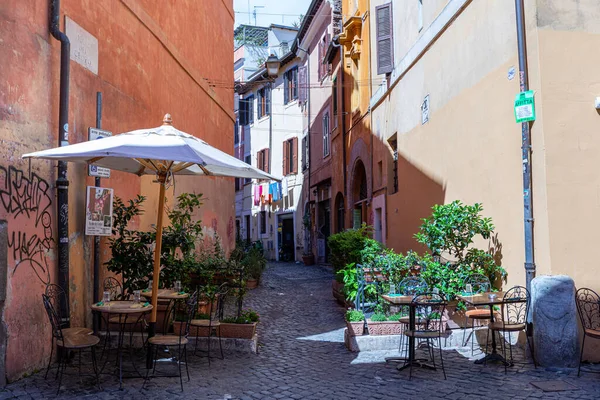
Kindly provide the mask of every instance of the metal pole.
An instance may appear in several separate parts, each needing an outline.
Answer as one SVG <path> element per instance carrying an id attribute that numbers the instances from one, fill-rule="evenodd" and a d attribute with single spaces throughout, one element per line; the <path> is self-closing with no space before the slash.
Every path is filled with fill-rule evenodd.
<path id="1" fill-rule="evenodd" d="M 63 319 L 63 327 L 70 327 L 70 317 L 67 313 L 69 301 L 69 246 L 68 223 L 68 190 L 69 182 L 67 178 L 67 161 L 58 161 L 58 175 L 56 183 L 57 193 L 58 237 L 58 283 L 65 293 L 65 303 L 61 305 L 61 314 Z M 68 146 L 69 87 L 70 67 L 70 42 L 68 38 L 60 29 L 60 0 L 50 0 L 50 31 L 53 37 L 61 42 L 59 112 L 59 146 Z"/>
<path id="2" fill-rule="evenodd" d="M 522 157 L 523 179 L 524 218 L 525 254 L 526 288 L 530 290 L 532 280 L 535 276 L 536 268 L 534 254 L 534 233 L 533 226 L 534 222 L 533 213 L 532 190 L 531 161 L 531 141 L 530 122 L 522 122 Z M 515 0 L 517 34 L 519 67 L 520 87 L 521 92 L 529 90 L 526 39 L 525 27 L 524 4 L 523 0 Z"/>
<path id="3" fill-rule="evenodd" d="M 99 279 L 100 257 L 100 236 L 94 236 L 93 253 L 94 253 L 93 268 L 93 302 L 98 301 L 99 299 Z M 97 129 L 102 129 L 102 93 L 97 91 L 96 127 Z M 94 313 L 93 324 L 94 332 L 98 332 L 100 319 L 100 313 Z M 101 187 L 101 177 L 95 177 L 95 187 Z"/>
<path id="4" fill-rule="evenodd" d="M 272 155 L 273 151 L 272 146 L 272 123 L 273 119 L 272 117 L 273 113 L 272 92 L 272 81 L 269 81 L 268 88 L 269 86 L 269 142 L 269 171 L 267 172 L 271 173 L 272 163 Z"/>

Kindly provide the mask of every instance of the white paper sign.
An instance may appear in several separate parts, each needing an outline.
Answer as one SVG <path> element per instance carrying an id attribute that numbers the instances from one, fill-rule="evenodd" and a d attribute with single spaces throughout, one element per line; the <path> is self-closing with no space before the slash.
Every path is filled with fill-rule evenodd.
<path id="1" fill-rule="evenodd" d="M 92 164 L 88 166 L 88 175 L 97 177 L 106 178 L 110 178 L 110 169 L 108 168 L 100 167 Z M 98 140 L 103 138 L 112 136 L 112 132 L 94 128 L 88 128 L 88 140 Z"/>
<path id="2" fill-rule="evenodd" d="M 113 194 L 113 188 L 104 188 L 92 186 L 88 186 L 87 189 L 86 216 L 85 234 L 95 236 L 109 236 L 112 234 Z"/>

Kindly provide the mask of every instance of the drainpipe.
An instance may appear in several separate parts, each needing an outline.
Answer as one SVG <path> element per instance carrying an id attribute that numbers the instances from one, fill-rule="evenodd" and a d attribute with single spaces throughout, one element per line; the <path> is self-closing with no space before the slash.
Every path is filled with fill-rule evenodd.
<path id="1" fill-rule="evenodd" d="M 99 293 L 99 287 L 100 285 L 99 280 L 100 258 L 100 236 L 94 236 L 93 251 L 94 255 L 93 266 L 93 302 L 97 301 L 100 298 Z M 97 92 L 96 126 L 97 129 L 102 129 L 102 92 Z M 100 325 L 100 313 L 93 313 L 93 321 L 94 333 L 98 332 Z M 101 187 L 101 177 L 95 177 L 95 187 Z"/>
<path id="2" fill-rule="evenodd" d="M 69 247 L 68 224 L 68 188 L 69 182 L 67 178 L 67 163 L 64 161 L 58 161 L 58 177 L 56 182 L 57 192 L 58 246 L 58 283 L 65 293 L 65 304 L 61 304 L 61 314 L 66 321 L 63 321 L 67 328 L 70 324 L 70 316 L 66 316 L 67 312 L 67 305 L 69 301 Z M 59 146 L 68 146 L 69 85 L 70 65 L 70 42 L 68 38 L 59 28 L 60 10 L 60 0 L 50 0 L 50 15 L 49 26 L 50 32 L 54 38 L 61 42 L 60 75 L 59 125 Z"/>
<path id="3" fill-rule="evenodd" d="M 531 163 L 531 127 L 530 122 L 522 122 L 522 149 L 523 183 L 524 216 L 525 256 L 526 286 L 529 291 L 530 289 L 532 280 L 535 276 L 536 268 L 534 254 L 534 233 L 533 228 L 534 220 L 533 215 Z M 523 0 L 515 0 L 519 67 L 520 87 L 521 92 L 529 90 L 526 39 L 525 27 L 524 4 Z"/>

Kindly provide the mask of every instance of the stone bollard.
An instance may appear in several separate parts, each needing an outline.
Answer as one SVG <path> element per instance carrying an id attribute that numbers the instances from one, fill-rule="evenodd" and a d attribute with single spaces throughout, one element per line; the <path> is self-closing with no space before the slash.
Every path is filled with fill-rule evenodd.
<path id="1" fill-rule="evenodd" d="M 579 338 L 579 325 L 575 299 L 575 287 L 573 279 L 565 275 L 540 276 L 533 279 L 531 285 L 531 313 L 533 325 L 533 333 L 535 357 L 539 364 L 546 367 L 573 368 L 578 366 L 580 345 Z"/>

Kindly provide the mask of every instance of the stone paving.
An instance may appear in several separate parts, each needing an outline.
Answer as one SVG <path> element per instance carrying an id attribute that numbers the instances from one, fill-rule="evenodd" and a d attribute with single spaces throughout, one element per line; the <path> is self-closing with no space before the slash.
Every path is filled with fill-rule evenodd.
<path id="1" fill-rule="evenodd" d="M 118 398 L 147 399 L 179 398 L 208 399 L 462 399 L 495 398 L 518 399 L 530 398 L 577 399 L 597 399 L 600 392 L 600 375 L 588 373 L 578 378 L 575 371 L 551 371 L 528 364 L 510 368 L 506 375 L 500 365 L 477 365 L 452 350 L 444 351 L 444 358 L 448 379 L 444 380 L 441 371 L 414 370 L 412 382 L 408 378 L 408 371 L 397 371 L 396 365 L 383 362 L 383 354 L 379 352 L 367 355 L 348 352 L 343 345 L 344 309 L 335 302 L 331 294 L 331 273 L 326 267 L 287 263 L 273 263 L 267 268 L 259 288 L 249 292 L 244 306 L 255 308 L 262 315 L 259 327 L 259 354 L 226 354 L 224 360 L 212 359 L 210 367 L 206 358 L 190 357 L 191 382 L 184 381 L 185 392 L 181 393 L 178 378 L 157 378 L 150 381 L 141 392 L 142 379 L 130 379 L 125 381 L 123 390 L 119 390 L 116 377 L 102 375 L 102 392 L 86 379 L 81 384 L 77 376 L 65 377 L 60 398 L 114 399 Z M 42 372 L 13 383 L 0 392 L 0 398 L 33 399 L 55 397 L 57 383 L 52 379 L 44 380 Z M 575 386 L 577 390 L 548 393 L 534 387 L 530 382 L 563 380 Z"/>

